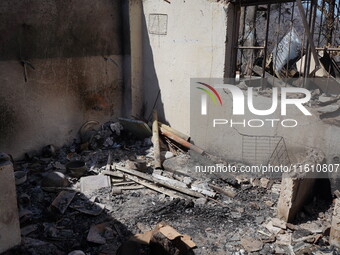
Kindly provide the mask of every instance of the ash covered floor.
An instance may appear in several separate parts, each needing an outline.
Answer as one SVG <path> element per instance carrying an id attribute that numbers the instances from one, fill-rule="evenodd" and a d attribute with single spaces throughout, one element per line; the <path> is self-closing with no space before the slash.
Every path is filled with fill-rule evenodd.
<path id="1" fill-rule="evenodd" d="M 232 177 L 225 178 L 201 174 L 186 178 L 191 180 L 191 186 L 195 183 L 205 184 L 209 183 L 229 189 L 228 195 L 216 191 L 212 198 L 207 197 L 195 198 L 183 194 L 178 198 L 173 198 L 129 180 L 128 175 L 121 178 L 119 171 L 114 171 L 115 166 L 130 169 L 152 176 L 154 151 L 150 139 L 137 140 L 118 128 L 116 123 L 107 123 L 91 134 L 91 138 L 85 144 L 83 134 L 70 145 L 58 149 L 53 146 L 47 146 L 39 153 L 26 154 L 26 160 L 14 162 L 15 171 L 23 171 L 27 173 L 27 180 L 17 186 L 17 192 L 22 239 L 22 245 L 4 254 L 117 254 L 121 255 L 146 254 L 153 254 L 149 245 L 128 242 L 132 236 L 152 230 L 161 222 L 165 222 L 182 234 L 189 235 L 197 247 L 181 254 L 213 255 L 226 254 L 339 254 L 338 250 L 329 244 L 329 235 L 334 205 L 316 194 L 310 202 L 303 207 L 296 217 L 292 225 L 276 218 L 277 205 L 280 194 L 280 180 Z M 191 155 L 183 151 L 172 149 L 166 155 L 168 162 L 189 162 Z M 86 162 L 87 170 L 76 177 L 65 166 L 70 161 L 75 160 Z M 172 177 L 177 175 L 170 172 L 157 170 L 159 174 Z M 185 163 L 176 167 L 179 172 L 186 167 Z M 215 192 L 205 185 L 206 191 Z M 178 180 L 185 181 L 183 177 L 176 176 Z M 108 175 L 108 170 L 112 173 L 117 176 Z M 99 176 L 101 180 L 91 179 Z M 89 182 L 84 180 L 90 177 Z"/>

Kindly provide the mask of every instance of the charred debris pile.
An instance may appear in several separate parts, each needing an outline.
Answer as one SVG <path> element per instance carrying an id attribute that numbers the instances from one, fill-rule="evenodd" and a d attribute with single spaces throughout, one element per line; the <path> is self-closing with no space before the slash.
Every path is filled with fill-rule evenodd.
<path id="1" fill-rule="evenodd" d="M 328 197 L 314 187 L 317 180 L 307 181 L 301 176 L 290 176 L 280 179 L 271 179 L 264 177 L 198 173 L 193 170 L 195 165 L 228 164 L 222 160 L 213 156 L 191 143 L 189 137 L 158 121 L 154 112 L 154 121 L 150 125 L 140 120 L 124 119 L 103 124 L 93 121 L 86 122 L 80 129 L 78 137 L 70 144 L 57 148 L 53 145 L 47 145 L 39 152 L 26 153 L 24 160 L 14 162 L 22 242 L 21 246 L 10 250 L 6 254 L 68 254 L 72 255 L 93 254 L 116 254 L 123 255 L 148 254 L 336 254 L 339 248 L 340 192 L 336 191 Z M 313 165 L 325 160 L 321 152 L 310 150 L 304 159 Z M 238 167 L 243 164 L 237 162 L 229 163 Z"/>

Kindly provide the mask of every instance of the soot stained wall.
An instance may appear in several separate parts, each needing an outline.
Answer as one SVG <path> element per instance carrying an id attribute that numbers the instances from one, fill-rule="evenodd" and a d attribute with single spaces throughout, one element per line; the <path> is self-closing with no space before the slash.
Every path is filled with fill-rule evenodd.
<path id="1" fill-rule="evenodd" d="M 123 64 L 122 23 L 121 0 L 1 0 L 0 5 L 0 81 L 1 88 L 0 97 L 0 150 L 18 156 L 28 151 L 50 143 L 60 146 L 74 137 L 82 123 L 88 120 L 97 120 L 101 122 L 120 116 L 122 109 L 123 81 L 122 68 Z"/>

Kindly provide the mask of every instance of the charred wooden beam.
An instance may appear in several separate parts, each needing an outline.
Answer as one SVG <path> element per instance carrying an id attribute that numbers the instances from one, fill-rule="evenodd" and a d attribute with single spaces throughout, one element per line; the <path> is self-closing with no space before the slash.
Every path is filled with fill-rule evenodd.
<path id="1" fill-rule="evenodd" d="M 153 133 L 152 140 L 154 147 L 154 165 L 156 169 L 158 169 L 162 168 L 161 161 L 160 147 L 159 134 L 158 119 L 158 115 L 156 110 L 154 110 L 153 113 L 153 120 L 152 131 Z"/>

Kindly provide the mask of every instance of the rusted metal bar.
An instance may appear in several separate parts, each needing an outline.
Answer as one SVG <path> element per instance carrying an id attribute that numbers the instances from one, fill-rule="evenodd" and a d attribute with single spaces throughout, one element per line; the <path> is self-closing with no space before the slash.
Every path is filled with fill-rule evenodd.
<path id="1" fill-rule="evenodd" d="M 235 48 L 239 49 L 263 49 L 266 47 L 262 46 L 239 46 Z"/>
<path id="2" fill-rule="evenodd" d="M 304 11 L 303 5 L 301 0 L 297 0 L 297 3 L 300 13 L 304 27 L 307 34 L 308 39 L 313 57 L 316 65 L 315 64 L 315 69 L 313 70 L 311 74 L 314 75 L 314 73 L 320 69 L 320 64 L 317 52 L 316 51 L 314 43 L 312 34 L 311 33 L 310 28 L 307 21 L 306 15 Z"/>
<path id="3" fill-rule="evenodd" d="M 153 112 L 153 123 L 152 127 L 153 135 L 152 140 L 154 148 L 154 165 L 156 169 L 158 169 L 162 168 L 161 161 L 160 147 L 159 136 L 158 117 L 157 111 L 155 109 Z"/>
<path id="4" fill-rule="evenodd" d="M 204 152 L 204 150 L 195 145 L 194 145 L 187 141 L 179 137 L 171 132 L 167 130 L 162 130 L 161 133 L 165 136 L 187 148 L 192 150 L 202 155 Z"/>
<path id="5" fill-rule="evenodd" d="M 325 51 L 323 50 L 330 51 L 340 51 L 340 48 L 330 48 L 324 47 L 326 48 L 316 48 L 317 51 Z"/>

